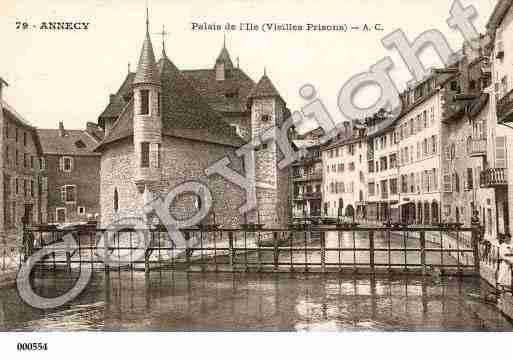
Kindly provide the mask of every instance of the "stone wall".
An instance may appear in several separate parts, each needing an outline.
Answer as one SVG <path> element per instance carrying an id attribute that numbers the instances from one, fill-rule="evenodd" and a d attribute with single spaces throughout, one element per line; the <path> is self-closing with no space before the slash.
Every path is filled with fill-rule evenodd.
<path id="1" fill-rule="evenodd" d="M 242 164 L 239 157 L 235 156 L 235 148 L 216 144 L 195 141 L 179 138 L 165 136 L 163 140 L 162 151 L 162 174 L 159 184 L 152 188 L 154 192 L 166 195 L 168 191 L 185 182 L 193 180 L 202 182 L 207 185 L 211 192 L 213 200 L 211 211 L 215 213 L 216 222 L 226 227 L 237 226 L 241 223 L 241 216 L 238 209 L 245 203 L 245 192 L 241 189 L 218 175 L 207 177 L 204 173 L 205 169 L 215 162 L 228 155 L 231 160 L 231 168 L 237 171 L 242 171 Z M 103 227 L 109 224 L 114 217 L 114 191 L 117 190 L 119 211 L 123 213 L 139 216 L 143 205 L 142 195 L 135 186 L 132 175 L 135 165 L 132 139 L 125 139 L 109 146 L 105 149 L 101 161 L 101 188 L 100 199 Z M 194 205 L 194 198 L 189 195 L 182 195 L 177 198 L 170 209 L 173 216 L 182 220 L 191 216 L 196 212 Z M 212 215 L 210 221 L 214 220 Z"/>

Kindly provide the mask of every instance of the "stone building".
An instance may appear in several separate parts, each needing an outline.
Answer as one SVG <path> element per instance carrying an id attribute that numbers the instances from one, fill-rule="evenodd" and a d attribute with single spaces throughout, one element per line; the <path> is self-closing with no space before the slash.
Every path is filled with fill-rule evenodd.
<path id="1" fill-rule="evenodd" d="M 46 213 L 44 193 L 41 188 L 44 182 L 40 166 L 40 160 L 42 153 L 41 146 L 35 128 L 28 122 L 13 108 L 3 99 L 2 94 L 7 83 L 0 77 L 0 145 L 1 151 L 0 162 L 1 174 L 0 178 L 2 191 L 0 191 L 0 235 L 9 235 L 15 233 L 17 227 L 21 225 L 22 219 L 26 219 L 27 223 L 32 224 L 40 223 L 46 221 Z"/>
<path id="2" fill-rule="evenodd" d="M 322 204 L 322 162 L 319 139 L 322 135 L 320 130 L 315 130 L 292 141 L 292 145 L 298 150 L 304 149 L 305 153 L 300 159 L 292 164 L 292 206 L 292 215 L 294 219 L 298 219 L 312 217 L 320 217 Z"/>
<path id="3" fill-rule="evenodd" d="M 47 180 L 44 187 L 47 192 L 47 223 L 80 223 L 99 216 L 100 210 L 99 202 L 100 194 L 100 154 L 93 151 L 98 145 L 102 138 L 103 134 L 94 123 L 88 123 L 86 130 L 73 130 L 64 128 L 64 124 L 60 121 L 58 129 L 38 129 L 37 132 L 42 146 L 44 170 Z"/>
<path id="4" fill-rule="evenodd" d="M 488 228 L 494 226 L 492 233 L 498 233 L 496 238 L 507 235 L 511 235 L 511 223 L 513 223 L 513 168 L 511 158 L 513 151 L 513 130 L 511 124 L 513 120 L 513 69 L 511 65 L 513 57 L 513 1 L 509 0 L 499 0 L 496 5 L 487 24 L 487 29 L 491 39 L 490 69 L 491 73 L 491 86 L 487 91 L 490 97 L 489 104 L 485 110 L 487 123 L 486 131 L 487 137 L 487 144 L 486 159 L 480 179 L 481 186 L 493 190 L 495 194 L 495 208 L 491 208 L 491 216 L 496 218 L 496 222 L 490 221 Z"/>
<path id="5" fill-rule="evenodd" d="M 288 170 L 279 171 L 277 165 L 280 155 L 274 143 L 263 144 L 258 147 L 254 156 L 257 186 L 257 210 L 242 216 L 238 209 L 247 201 L 244 190 L 217 174 L 206 175 L 205 170 L 225 157 L 229 158 L 231 169 L 243 173 L 247 166 L 236 153 L 237 149 L 270 127 L 281 124 L 288 113 L 285 103 L 266 74 L 255 84 L 242 69 L 233 65 L 226 47 L 223 47 L 212 68 L 195 70 L 179 70 L 167 55 L 164 42 L 160 61 L 156 61 L 149 33 L 147 21 L 146 33 L 136 73 L 128 73 L 117 93 L 110 96 L 109 104 L 100 116 L 98 122 L 105 130 L 105 137 L 95 150 L 100 155 L 100 203 L 102 225 L 108 225 L 119 213 L 139 215 L 144 204 L 143 193 L 147 192 L 152 197 L 164 195 L 177 186 L 187 181 L 200 181 L 208 186 L 213 198 L 211 212 L 215 213 L 216 223 L 228 226 L 237 226 L 245 221 L 252 222 L 260 221 L 267 226 L 274 226 L 286 223 L 288 219 Z M 170 209 L 172 215 L 177 219 L 189 218 L 202 207 L 202 199 L 188 193 L 176 199 Z M 257 183 L 266 183 L 266 189 L 259 188 Z"/>
<path id="6" fill-rule="evenodd" d="M 366 182 L 367 162 L 367 142 L 365 126 L 355 123 L 352 129 L 348 125 L 338 134 L 336 138 L 321 147 L 323 168 L 323 215 L 330 217 L 347 217 L 352 219 L 354 217 L 363 218 L 365 211 L 365 204 L 367 200 L 367 186 Z"/>
<path id="7" fill-rule="evenodd" d="M 390 220 L 398 220 L 399 216 L 398 210 L 399 198 L 398 165 L 398 142 L 396 138 L 395 125 L 396 120 L 388 116 L 384 113 L 378 114 L 367 120 L 367 137 L 368 143 L 367 162 L 368 164 L 367 173 L 368 199 L 366 207 L 366 219 L 377 222 L 382 222 Z"/>

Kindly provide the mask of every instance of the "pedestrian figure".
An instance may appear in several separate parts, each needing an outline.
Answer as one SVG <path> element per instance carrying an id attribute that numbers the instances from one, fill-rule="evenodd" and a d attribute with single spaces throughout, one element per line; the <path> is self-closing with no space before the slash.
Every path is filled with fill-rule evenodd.
<path id="1" fill-rule="evenodd" d="M 512 250 L 510 243 L 511 237 L 509 233 L 499 240 L 500 245 L 499 248 L 499 257 L 500 261 L 498 277 L 497 279 L 499 286 L 505 287 L 511 285 L 511 275 L 510 262 L 511 258 Z"/>

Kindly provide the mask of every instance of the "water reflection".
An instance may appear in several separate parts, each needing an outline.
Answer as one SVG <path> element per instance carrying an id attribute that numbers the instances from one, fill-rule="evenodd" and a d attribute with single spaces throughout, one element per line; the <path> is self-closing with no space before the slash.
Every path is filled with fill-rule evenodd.
<path id="1" fill-rule="evenodd" d="M 230 273 L 188 273 L 163 271 L 153 273 L 146 279 L 144 273 L 114 272 L 107 276 L 100 272 L 95 275 L 91 284 L 72 304 L 58 310 L 44 311 L 31 308 L 22 303 L 14 288 L 0 289 L 0 329 L 6 330 L 87 330 L 122 331 L 126 330 L 205 331 L 237 330 L 270 331 L 320 330 L 325 331 L 372 330 L 512 330 L 512 325 L 491 305 L 482 300 L 489 288 L 475 278 L 455 279 L 444 279 L 440 282 L 427 278 L 400 277 L 396 278 L 343 277 L 333 274 L 325 275 Z M 44 278 L 36 278 L 34 285 L 40 293 L 53 293 L 72 282 L 74 277 L 64 273 L 46 273 Z"/>

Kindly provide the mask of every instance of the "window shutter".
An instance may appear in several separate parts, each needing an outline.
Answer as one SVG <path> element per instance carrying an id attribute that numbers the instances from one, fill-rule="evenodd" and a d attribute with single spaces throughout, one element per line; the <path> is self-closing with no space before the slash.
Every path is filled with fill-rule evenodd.
<path id="1" fill-rule="evenodd" d="M 64 159 L 65 158 L 61 157 L 59 159 L 59 169 L 61 172 L 64 171 Z"/>
<path id="2" fill-rule="evenodd" d="M 495 167 L 498 168 L 505 168 L 507 167 L 506 156 L 506 137 L 504 136 L 499 136 L 501 137 L 496 137 L 496 150 Z"/>
<path id="3" fill-rule="evenodd" d="M 445 171 L 443 175 L 443 187 L 444 192 L 452 192 L 452 188 L 451 175 L 449 171 Z"/>
<path id="4" fill-rule="evenodd" d="M 66 201 L 66 186 L 62 186 L 61 189 L 61 201 L 64 202 Z"/>

